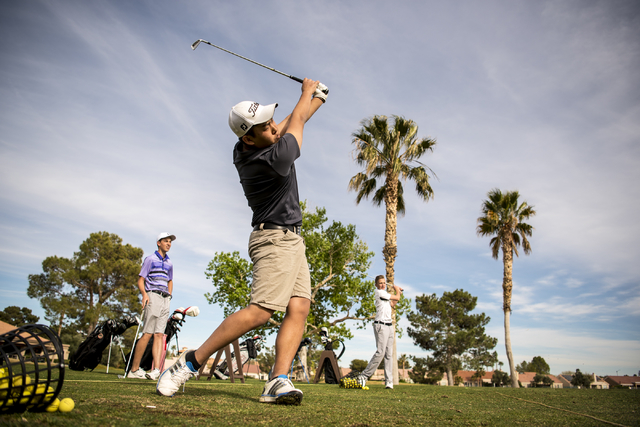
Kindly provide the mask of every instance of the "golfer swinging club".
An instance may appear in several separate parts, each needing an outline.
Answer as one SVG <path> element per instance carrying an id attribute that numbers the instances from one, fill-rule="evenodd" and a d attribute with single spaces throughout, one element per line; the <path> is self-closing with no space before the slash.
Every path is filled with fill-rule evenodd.
<path id="1" fill-rule="evenodd" d="M 310 277 L 303 239 L 299 236 L 302 220 L 294 161 L 299 157 L 305 124 L 326 100 L 328 89 L 316 80 L 304 79 L 300 98 L 290 115 L 277 125 L 272 118 L 277 104 L 263 105 L 247 100 L 232 107 L 229 117 L 229 125 L 239 139 L 233 150 L 233 160 L 238 172 L 244 193 L 253 212 L 252 223 L 253 230 L 249 240 L 248 251 L 253 264 L 253 278 L 250 305 L 226 318 L 202 345 L 196 350 L 185 351 L 173 366 L 162 373 L 157 384 L 157 394 L 172 396 L 214 353 L 249 331 L 266 323 L 275 311 L 286 312 L 276 339 L 276 357 L 270 378 L 265 385 L 259 402 L 297 405 L 302 401 L 303 393 L 294 387 L 287 375 L 303 334 L 304 326 L 310 307 Z"/>
<path id="2" fill-rule="evenodd" d="M 384 358 L 385 389 L 393 389 L 393 345 L 395 332 L 392 322 L 392 309 L 400 299 L 403 289 L 397 286 L 393 285 L 395 294 L 390 294 L 386 289 L 386 281 L 384 275 L 380 275 L 375 278 L 375 283 L 376 289 L 374 293 L 376 310 L 376 315 L 373 325 L 376 343 L 376 351 L 365 370 L 359 375 L 358 380 L 360 384 L 364 387 L 368 378 L 373 375 L 381 362 Z"/>

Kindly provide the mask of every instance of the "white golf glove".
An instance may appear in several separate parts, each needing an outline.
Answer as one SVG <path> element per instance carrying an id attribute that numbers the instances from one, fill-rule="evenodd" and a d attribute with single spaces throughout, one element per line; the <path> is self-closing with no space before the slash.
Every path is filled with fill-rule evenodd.
<path id="1" fill-rule="evenodd" d="M 313 98 L 317 98 L 321 99 L 323 103 L 326 102 L 328 96 L 329 90 L 327 86 L 321 83 L 318 83 L 318 85 L 314 93 Z"/>

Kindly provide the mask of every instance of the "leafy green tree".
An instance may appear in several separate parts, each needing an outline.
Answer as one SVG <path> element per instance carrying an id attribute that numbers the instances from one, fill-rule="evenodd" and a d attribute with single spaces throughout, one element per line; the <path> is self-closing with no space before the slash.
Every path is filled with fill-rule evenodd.
<path id="1" fill-rule="evenodd" d="M 416 297 L 416 312 L 409 313 L 407 317 L 411 325 L 408 329 L 409 336 L 413 338 L 414 343 L 425 350 L 433 352 L 434 359 L 445 368 L 449 385 L 454 385 L 454 360 L 474 350 L 479 354 L 483 354 L 494 348 L 497 343 L 497 339 L 485 335 L 485 327 L 491 319 L 484 314 L 468 314 L 476 307 L 477 298 L 462 290 L 458 289 L 452 292 L 444 292 L 440 299 L 435 294 Z"/>
<path id="2" fill-rule="evenodd" d="M 532 371 L 541 374 L 550 374 L 550 367 L 542 356 L 534 356 L 529 366 L 530 371 Z"/>
<path id="3" fill-rule="evenodd" d="M 360 359 L 353 359 L 350 363 L 349 367 L 351 370 L 355 370 L 361 372 L 365 370 L 368 364 L 368 361 Z"/>
<path id="4" fill-rule="evenodd" d="M 485 343 L 480 343 L 477 348 L 471 348 L 463 358 L 464 364 L 467 369 L 475 371 L 481 371 L 483 376 L 486 371 L 485 368 L 493 366 L 496 362 L 498 357 L 497 352 L 490 352 L 483 344 Z M 497 339 L 493 338 L 488 338 L 487 341 L 488 345 L 493 345 L 492 349 L 497 343 Z"/>
<path id="5" fill-rule="evenodd" d="M 416 383 L 430 384 L 435 385 L 440 381 L 446 373 L 447 367 L 441 363 L 441 361 L 429 356 L 425 358 L 411 356 L 411 360 L 414 362 L 414 366 L 409 373 L 409 377 Z M 456 373 L 462 368 L 462 361 L 458 358 L 454 358 L 452 361 L 452 371 Z"/>
<path id="6" fill-rule="evenodd" d="M 345 225 L 335 221 L 325 227 L 327 220 L 325 208 L 316 208 L 314 212 L 308 212 L 305 204 L 301 203 L 303 217 L 302 236 L 305 240 L 307 258 L 309 265 L 311 280 L 311 309 L 305 325 L 304 336 L 318 335 L 321 327 L 327 327 L 332 338 L 350 339 L 353 335 L 345 322 L 350 320 L 359 322 L 357 328 L 363 328 L 375 318 L 374 282 L 366 278 L 373 254 L 358 236 L 354 225 Z M 248 305 L 250 301 L 252 274 L 252 263 L 240 256 L 239 252 L 215 254 L 214 258 L 209 264 L 204 275 L 211 280 L 216 291 L 204 294 L 209 303 L 222 307 L 225 317 Z M 275 332 L 282 322 L 284 313 L 274 312 L 268 323 L 252 332 L 267 335 Z M 403 297 L 396 306 L 398 315 L 403 313 L 410 307 L 410 300 Z"/>
<path id="7" fill-rule="evenodd" d="M 25 307 L 21 308 L 17 306 L 8 306 L 2 311 L 0 311 L 0 320 L 14 326 L 18 327 L 23 326 L 29 324 L 34 324 L 38 322 L 40 318 L 32 313 L 31 309 Z"/>
<path id="8" fill-rule="evenodd" d="M 529 368 L 529 364 L 525 361 L 524 361 L 520 364 L 516 365 L 516 371 L 520 374 L 522 374 L 526 372 L 530 372 Z"/>
<path id="9" fill-rule="evenodd" d="M 257 360 L 261 371 L 265 373 L 270 373 L 271 369 L 275 362 L 275 347 L 266 347 L 266 345 L 258 355 Z"/>
<path id="10" fill-rule="evenodd" d="M 503 254 L 503 303 L 506 353 L 509 362 L 512 387 L 518 388 L 517 376 L 511 347 L 510 328 L 511 303 L 513 282 L 512 277 L 513 254 L 518 255 L 518 248 L 521 244 L 526 255 L 532 251 L 527 236 L 532 236 L 533 226 L 523 222 L 536 214 L 534 208 L 525 202 L 519 203 L 519 193 L 515 191 L 503 193 L 498 189 L 493 189 L 488 194 L 488 200 L 483 201 L 482 210 L 482 216 L 477 219 L 477 235 L 482 236 L 494 236 L 490 242 L 493 258 L 497 259 L 501 249 Z"/>
<path id="11" fill-rule="evenodd" d="M 542 356 L 535 356 L 529 364 L 525 361 L 515 367 L 518 373 L 531 372 L 535 372 L 539 374 L 550 374 L 550 367 Z"/>
<path id="12" fill-rule="evenodd" d="M 136 284 L 140 269 L 143 251 L 128 244 L 123 245 L 119 236 L 105 232 L 92 233 L 80 246 L 79 250 L 71 259 L 54 256 L 46 258 L 42 263 L 43 273 L 29 275 L 29 286 L 27 292 L 29 297 L 39 299 L 45 311 L 45 318 L 53 325 L 58 326 L 58 332 L 71 321 L 88 333 L 94 329 L 99 321 L 121 316 L 127 313 L 138 312 L 141 307 L 138 290 Z"/>
<path id="13" fill-rule="evenodd" d="M 553 380 L 546 375 L 537 372 L 533 379 L 532 387 L 544 387 L 544 386 L 548 387 L 552 385 L 553 384 Z"/>
<path id="14" fill-rule="evenodd" d="M 591 384 L 592 380 L 591 376 L 587 374 L 583 374 L 579 369 L 576 369 L 576 371 L 571 381 L 571 385 L 584 388 L 589 389 Z"/>
<path id="15" fill-rule="evenodd" d="M 533 379 L 532 386 L 533 387 L 537 387 L 541 385 L 543 381 L 544 378 L 548 378 L 546 376 L 538 373 L 537 372 Z"/>
<path id="16" fill-rule="evenodd" d="M 504 386 L 511 382 L 508 374 L 502 371 L 497 370 L 493 373 L 491 381 L 495 386 L 500 387 Z"/>
<path id="17" fill-rule="evenodd" d="M 417 138 L 418 126 L 411 120 L 392 115 L 393 123 L 389 124 L 387 116 L 376 116 L 361 121 L 362 127 L 352 135 L 355 148 L 355 162 L 365 170 L 350 178 L 349 189 L 357 192 L 356 203 L 371 196 L 374 205 L 379 206 L 384 202 L 386 211 L 383 255 L 386 267 L 386 282 L 390 285 L 395 284 L 394 269 L 395 259 L 397 255 L 397 214 L 405 214 L 404 192 L 402 182 L 408 180 L 415 182 L 417 195 L 426 201 L 433 197 L 433 190 L 429 181 L 429 172 L 434 173 L 418 160 L 426 153 L 432 151 L 436 143 L 432 138 Z M 396 342 L 394 335 L 393 366 L 394 385 L 398 383 Z M 395 326 L 395 316 L 392 320 Z"/>
<path id="18" fill-rule="evenodd" d="M 398 359 L 398 368 L 401 369 L 407 369 L 411 368 L 411 357 L 406 354 L 401 354 L 401 355 Z"/>

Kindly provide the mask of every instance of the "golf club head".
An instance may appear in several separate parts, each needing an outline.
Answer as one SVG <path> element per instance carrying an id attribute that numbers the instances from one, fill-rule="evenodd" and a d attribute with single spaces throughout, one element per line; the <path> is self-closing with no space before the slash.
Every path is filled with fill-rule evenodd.
<path id="1" fill-rule="evenodd" d="M 200 39 L 198 40 L 191 45 L 192 50 L 195 50 L 198 46 L 198 45 L 204 40 Z"/>
<path id="2" fill-rule="evenodd" d="M 200 311 L 198 307 L 196 306 L 191 306 L 186 309 L 184 314 L 191 317 L 197 317 L 200 313 Z"/>

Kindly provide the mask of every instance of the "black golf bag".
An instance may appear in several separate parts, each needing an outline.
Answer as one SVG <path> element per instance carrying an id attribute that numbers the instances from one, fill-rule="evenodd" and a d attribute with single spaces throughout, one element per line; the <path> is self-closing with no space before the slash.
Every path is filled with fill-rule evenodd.
<path id="1" fill-rule="evenodd" d="M 263 343 L 263 339 L 260 335 L 256 335 L 239 344 L 240 353 L 242 366 L 243 366 L 251 359 L 256 359 Z M 225 380 L 230 376 L 227 360 L 224 360 L 218 364 L 213 373 L 213 375 L 218 379 Z M 231 352 L 233 372 L 239 369 L 238 368 L 235 358 L 235 352 Z"/>
<path id="2" fill-rule="evenodd" d="M 110 345 L 112 337 L 121 335 L 130 327 L 139 324 L 139 319 L 133 316 L 129 316 L 120 321 L 110 320 L 104 322 L 95 328 L 93 332 L 82 342 L 76 351 L 69 359 L 69 368 L 76 371 L 82 371 L 86 369 L 93 370 L 101 362 L 103 351 Z"/>

